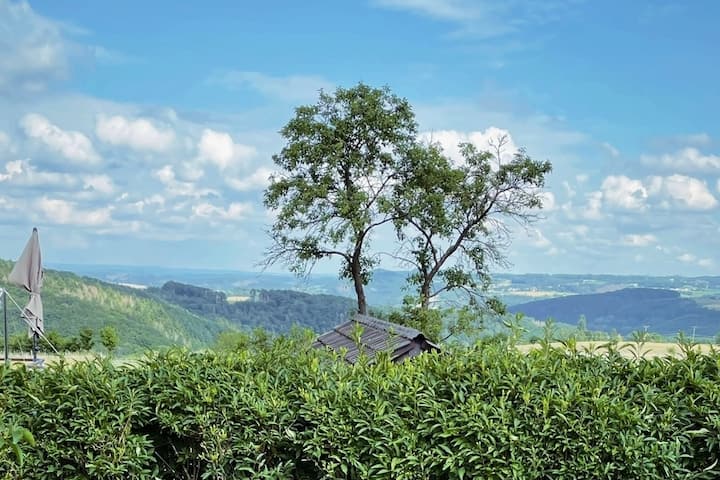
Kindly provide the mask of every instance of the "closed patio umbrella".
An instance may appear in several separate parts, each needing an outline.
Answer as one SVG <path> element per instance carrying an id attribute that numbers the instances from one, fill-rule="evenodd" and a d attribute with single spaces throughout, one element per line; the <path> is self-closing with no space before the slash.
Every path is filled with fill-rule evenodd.
<path id="1" fill-rule="evenodd" d="M 30 294 L 29 303 L 24 307 L 23 315 L 27 321 L 30 328 L 29 334 L 33 339 L 33 358 L 36 359 L 37 351 L 37 339 L 44 333 L 43 312 L 43 307 L 40 294 L 43 282 L 43 272 L 40 247 L 37 228 L 34 229 L 20 257 L 7 278 L 10 283 L 23 287 Z"/>

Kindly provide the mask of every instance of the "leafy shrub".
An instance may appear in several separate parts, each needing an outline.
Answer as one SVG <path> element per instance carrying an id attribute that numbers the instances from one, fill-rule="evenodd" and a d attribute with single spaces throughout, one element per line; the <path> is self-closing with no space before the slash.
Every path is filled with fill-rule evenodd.
<path id="1" fill-rule="evenodd" d="M 344 364 L 338 357 L 309 348 L 307 336 L 297 335 L 292 338 L 246 338 L 228 352 L 192 353 L 178 349 L 152 354 L 132 366 L 115 366 L 106 360 L 52 366 L 42 372 L 13 367 L 0 375 L 0 416 L 9 424 L 28 429 L 38 442 L 34 448 L 23 446 L 24 462 L 21 467 L 9 451 L 0 450 L 0 475 L 23 479 L 100 478 L 224 479 L 239 478 L 294 479 L 344 478 L 355 479 L 630 479 L 711 479 L 720 476 L 720 354 L 701 355 L 689 344 L 679 345 L 686 358 L 626 360 L 611 344 L 608 355 L 590 355 L 571 347 L 555 348 L 548 344 L 527 354 L 518 353 L 509 341 L 492 341 L 442 354 L 426 354 L 397 366 L 380 354 L 373 363 Z"/>

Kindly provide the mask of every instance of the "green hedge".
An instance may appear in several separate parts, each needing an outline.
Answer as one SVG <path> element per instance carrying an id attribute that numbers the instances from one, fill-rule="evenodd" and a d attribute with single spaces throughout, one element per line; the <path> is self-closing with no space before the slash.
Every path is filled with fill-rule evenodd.
<path id="1" fill-rule="evenodd" d="M 427 354 L 399 366 L 382 359 L 374 364 L 350 366 L 284 338 L 232 353 L 193 353 L 177 350 L 152 355 L 132 366 L 115 366 L 104 360 L 48 367 L 44 372 L 15 368 L 3 370 L 0 380 L 0 427 L 24 427 L 34 435 L 36 446 L 21 445 L 25 461 L 19 465 L 13 448 L 0 449 L 0 477 L 30 479 L 231 478 L 306 479 L 337 478 L 366 479 L 711 479 L 720 477 L 720 354 L 701 355 L 688 350 L 686 359 L 627 360 L 614 351 L 605 356 L 586 355 L 572 350 L 545 347 L 526 355 L 502 343 L 488 343 L 443 354 Z"/>

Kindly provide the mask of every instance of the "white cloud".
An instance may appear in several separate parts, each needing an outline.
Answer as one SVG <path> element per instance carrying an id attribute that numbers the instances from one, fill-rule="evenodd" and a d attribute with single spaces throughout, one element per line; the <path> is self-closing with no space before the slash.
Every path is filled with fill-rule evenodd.
<path id="1" fill-rule="evenodd" d="M 192 206 L 193 216 L 196 217 L 211 219 L 215 218 L 225 220 L 239 220 L 243 219 L 253 211 L 252 205 L 248 203 L 233 202 L 226 208 L 219 207 L 206 202 L 205 202 Z"/>
<path id="2" fill-rule="evenodd" d="M 646 206 L 646 200 L 648 196 L 647 190 L 640 180 L 635 180 L 622 175 L 618 176 L 607 176 L 601 185 L 603 197 L 608 204 L 632 210 L 643 210 Z"/>
<path id="3" fill-rule="evenodd" d="M 173 167 L 170 165 L 166 165 L 161 168 L 153 172 L 152 175 L 165 185 L 166 193 L 172 197 L 190 197 L 197 198 L 219 194 L 216 190 L 208 188 L 197 188 L 194 182 L 186 182 L 177 180 Z"/>
<path id="4" fill-rule="evenodd" d="M 108 195 L 114 192 L 115 188 L 112 180 L 109 176 L 105 175 L 87 175 L 83 177 L 83 189 L 89 190 Z"/>
<path id="5" fill-rule="evenodd" d="M 618 149 L 609 143 L 608 142 L 604 142 L 600 145 L 614 158 L 620 157 L 620 153 Z"/>
<path id="6" fill-rule="evenodd" d="M 0 173 L 0 182 L 6 182 L 10 184 L 21 186 L 56 186 L 65 188 L 74 186 L 77 180 L 71 175 L 63 173 L 39 171 L 32 165 L 29 160 L 16 160 L 6 163 L 5 168 L 5 173 Z"/>
<path id="7" fill-rule="evenodd" d="M 459 164 L 463 163 L 463 158 L 459 146 L 462 143 L 470 143 L 476 146 L 481 151 L 494 151 L 494 147 L 501 138 L 505 138 L 506 142 L 502 150 L 502 157 L 503 161 L 510 161 L 512 157 L 518 150 L 508 130 L 492 126 L 483 131 L 478 131 L 464 132 L 453 130 L 444 130 L 428 132 L 424 132 L 419 135 L 420 139 L 427 142 L 437 143 L 441 146 L 446 155 L 455 162 Z"/>
<path id="8" fill-rule="evenodd" d="M 670 200 L 675 204 L 696 210 L 706 210 L 711 209 L 717 206 L 718 202 L 708 189 L 707 185 L 702 180 L 678 174 L 665 177 L 656 176 L 650 177 L 648 181 L 648 190 L 651 195 L 657 195 Z"/>
<path id="9" fill-rule="evenodd" d="M 232 188 L 239 191 L 260 190 L 266 188 L 270 183 L 270 177 L 274 171 L 264 167 L 260 167 L 249 176 L 241 178 L 227 178 L 226 183 Z"/>
<path id="10" fill-rule="evenodd" d="M 682 144 L 694 146 L 706 146 L 712 143 L 712 138 L 706 133 L 703 132 L 699 133 L 680 135 L 676 135 L 671 139 L 678 144 Z"/>
<path id="11" fill-rule="evenodd" d="M 381 7 L 397 10 L 402 10 L 444 21 L 452 22 L 462 25 L 463 29 L 458 33 L 469 34 L 484 37 L 495 37 L 510 34 L 532 25 L 541 25 L 555 20 L 569 11 L 575 2 L 569 1 L 519 2 L 515 1 L 497 2 L 474 0 L 372 0 L 374 4 Z"/>
<path id="12" fill-rule="evenodd" d="M 42 143 L 47 147 L 59 153 L 72 162 L 79 164 L 96 164 L 100 162 L 100 157 L 95 151 L 89 138 L 77 131 L 66 131 L 51 123 L 40 114 L 26 114 L 21 121 L 20 124 L 27 136 L 37 140 Z"/>
<path id="13" fill-rule="evenodd" d="M 228 71 L 214 74 L 208 79 L 208 83 L 223 86 L 230 89 L 249 89 L 254 90 L 268 97 L 290 102 L 311 101 L 318 98 L 320 90 L 330 91 L 334 90 L 333 84 L 320 76 L 306 75 L 273 76 L 251 71 Z"/>
<path id="14" fill-rule="evenodd" d="M 198 152 L 198 160 L 215 164 L 221 171 L 245 162 L 256 154 L 256 149 L 251 146 L 235 143 L 232 138 L 228 133 L 215 131 L 211 129 L 204 129 L 200 140 L 197 146 Z"/>
<path id="15" fill-rule="evenodd" d="M 51 223 L 68 225 L 87 226 L 98 226 L 108 224 L 111 220 L 111 208 L 107 207 L 96 209 L 79 209 L 76 203 L 60 199 L 54 199 L 46 197 L 42 197 L 35 202 L 35 206 L 39 212 L 43 214 L 45 219 Z"/>
<path id="16" fill-rule="evenodd" d="M 689 254 L 690 253 L 685 253 L 677 257 L 678 260 L 688 263 L 695 262 L 696 258 L 695 255 Z"/>
<path id="17" fill-rule="evenodd" d="M 657 242 L 657 238 L 651 234 L 629 234 L 624 236 L 622 240 L 625 245 L 642 247 L 651 245 Z"/>
<path id="18" fill-rule="evenodd" d="M 697 265 L 701 267 L 711 267 L 715 264 L 711 258 L 704 258 L 698 260 Z"/>
<path id="19" fill-rule="evenodd" d="M 720 156 L 714 155 L 704 155 L 698 149 L 691 147 L 686 147 L 672 154 L 666 154 L 659 156 L 645 155 L 641 156 L 641 161 L 647 165 L 652 166 L 659 166 L 678 171 L 720 171 Z"/>
<path id="20" fill-rule="evenodd" d="M 114 145 L 124 145 L 136 150 L 143 150 L 161 152 L 168 150 L 172 145 L 175 139 L 175 134 L 170 128 L 160 128 L 156 126 L 149 120 L 144 118 L 130 119 L 120 115 L 110 116 L 100 115 L 97 120 L 96 127 L 96 135 L 104 142 Z"/>
<path id="21" fill-rule="evenodd" d="M 428 16 L 446 20 L 459 21 L 465 21 L 470 17 L 476 17 L 481 14 L 480 4 L 473 7 L 473 3 L 455 0 L 375 0 L 375 3 L 380 6 L 411 11 Z"/>
<path id="22" fill-rule="evenodd" d="M 4 132 L 0 130 L 0 150 L 4 150 L 5 148 L 9 147 L 10 143 L 10 137 Z"/>
<path id="23" fill-rule="evenodd" d="M 556 209 L 557 205 L 555 195 L 550 191 L 546 191 L 539 193 L 542 200 L 542 207 L 544 211 L 552 211 Z"/>
<path id="24" fill-rule="evenodd" d="M 528 235 L 530 239 L 532 245 L 538 248 L 547 248 L 552 246 L 552 242 L 537 228 L 530 228 L 528 231 Z"/>
<path id="25" fill-rule="evenodd" d="M 45 90 L 50 82 L 67 77 L 69 69 L 69 58 L 71 46 L 64 40 L 60 25 L 37 15 L 26 1 L 15 2 L 0 0 L 0 62 L 0 94 L 15 95 L 19 93 L 32 93 Z"/>
<path id="26" fill-rule="evenodd" d="M 603 192 L 597 191 L 586 193 L 587 204 L 581 212 L 581 216 L 586 219 L 593 220 L 597 220 L 601 219 L 605 216 L 602 211 L 603 201 Z"/>

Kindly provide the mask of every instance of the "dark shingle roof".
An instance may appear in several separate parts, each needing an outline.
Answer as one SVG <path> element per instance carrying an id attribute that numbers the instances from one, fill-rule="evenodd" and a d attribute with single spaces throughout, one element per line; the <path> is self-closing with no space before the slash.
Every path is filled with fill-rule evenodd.
<path id="1" fill-rule="evenodd" d="M 362 330 L 360 343 L 365 354 L 372 359 L 378 351 L 388 351 L 393 362 L 399 362 L 430 350 L 439 350 L 438 346 L 428 341 L 420 331 L 365 315 L 356 314 L 352 319 L 319 336 L 312 346 L 318 348 L 327 347 L 337 351 L 345 350 L 345 360 L 354 364 L 361 353 L 353 339 L 353 333 L 358 323 Z"/>

